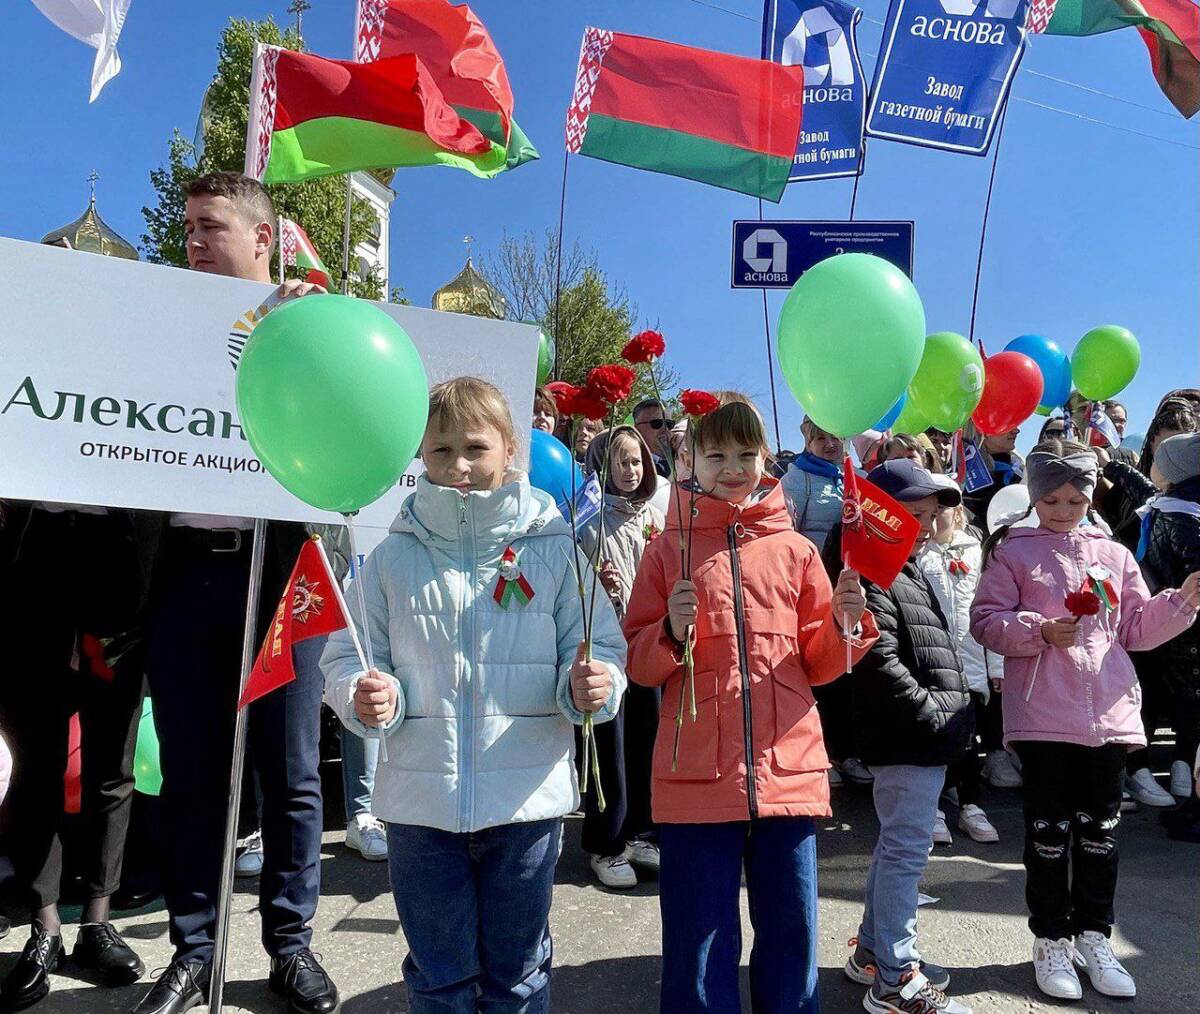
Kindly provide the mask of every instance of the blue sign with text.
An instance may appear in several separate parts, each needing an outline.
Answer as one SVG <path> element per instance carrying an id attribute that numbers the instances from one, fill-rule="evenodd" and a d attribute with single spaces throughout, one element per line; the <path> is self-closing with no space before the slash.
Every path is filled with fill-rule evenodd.
<path id="1" fill-rule="evenodd" d="M 790 288 L 805 271 L 826 258 L 843 253 L 867 253 L 882 257 L 912 277 L 914 250 L 914 224 L 907 221 L 773 221 L 750 220 L 733 222 L 732 288 Z"/>
<path id="2" fill-rule="evenodd" d="M 872 87 L 866 127 L 866 135 L 967 154 L 985 155 L 1026 45 L 1025 23 L 1030 0 L 892 0 Z"/>
<path id="3" fill-rule="evenodd" d="M 765 0 L 762 41 L 762 58 L 790 66 L 801 65 L 804 71 L 803 124 L 790 178 L 791 182 L 854 176 L 862 172 L 862 141 L 866 110 L 866 84 L 856 40 L 856 29 L 863 11 L 839 0 Z"/>

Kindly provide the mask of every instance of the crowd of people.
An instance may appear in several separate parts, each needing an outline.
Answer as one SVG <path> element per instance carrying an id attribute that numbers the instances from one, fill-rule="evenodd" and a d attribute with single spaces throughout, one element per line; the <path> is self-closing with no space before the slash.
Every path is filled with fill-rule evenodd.
<path id="1" fill-rule="evenodd" d="M 1200 742 L 1200 390 L 1172 391 L 1157 408 L 1140 455 L 1091 441 L 1094 407 L 1079 399 L 1046 420 L 1030 454 L 1017 454 L 1018 430 L 974 439 L 990 482 L 959 484 L 958 442 L 948 433 L 865 433 L 846 441 L 805 420 L 802 452 L 771 451 L 760 411 L 742 394 L 719 391 L 714 412 L 676 423 L 656 398 L 635 405 L 631 424 L 606 429 L 561 418 L 552 393 L 537 389 L 531 425 L 557 436 L 604 486 L 601 512 L 576 529 L 514 463 L 519 443 L 511 407 L 490 382 L 464 376 L 434 386 L 421 456 L 425 474 L 358 576 L 377 667 L 365 672 L 349 631 L 296 646 L 297 681 L 249 706 L 247 792 L 238 873 L 257 877 L 270 986 L 299 1014 L 335 1011 L 339 990 L 309 946 L 320 892 L 321 786 L 318 769 L 323 703 L 340 721 L 348 844 L 368 860 L 385 860 L 408 951 L 401 968 L 413 1012 L 550 1011 L 550 909 L 565 817 L 582 808 L 582 843 L 597 881 L 613 890 L 656 876 L 662 913 L 662 1011 L 738 1011 L 743 873 L 754 931 L 749 984 L 755 1014 L 818 1012 L 816 824 L 848 782 L 870 787 L 879 827 L 845 975 L 864 987 L 863 1008 L 877 1014 L 970 1014 L 949 992 L 951 973 L 923 956 L 917 937 L 918 885 L 932 848 L 953 839 L 947 814 L 977 843 L 1000 838 L 982 806 L 982 783 L 1022 792 L 1033 980 L 1049 997 L 1081 999 L 1080 971 L 1101 995 L 1131 997 L 1137 986 L 1112 949 L 1120 813 L 1132 805 L 1162 807 L 1164 834 L 1200 842 L 1194 769 Z M 247 519 L 3 502 L 0 553 L 12 670 L 37 676 L 2 683 L 0 781 L 11 909 L 30 922 L 30 940 L 0 985 L 0 1012 L 37 1005 L 67 954 L 60 911 L 68 723 L 77 712 L 83 753 L 77 836 L 86 898 L 71 957 L 103 986 L 137 982 L 145 965 L 112 923 L 133 794 L 132 754 L 147 687 L 162 751 L 163 893 L 175 955 L 133 1014 L 178 1014 L 202 1003 L 210 981 L 251 538 Z M 201 176 L 185 192 L 191 268 L 267 283 L 276 219 L 262 186 L 234 173 Z M 850 453 L 863 477 L 915 518 L 920 530 L 907 562 L 886 589 L 843 566 L 844 460 Z M 261 631 L 306 532 L 299 524 L 269 524 Z M 988 517 L 992 498 L 1011 485 L 1026 487 L 1024 512 Z M 1169 727 L 1174 743 L 1166 785 L 1155 778 L 1154 737 Z M 582 600 L 591 558 L 602 592 L 593 611 Z M 1103 407 L 1120 435 L 1127 413 L 1114 401 Z M 304 297 L 312 287 L 287 282 L 281 296 Z"/>

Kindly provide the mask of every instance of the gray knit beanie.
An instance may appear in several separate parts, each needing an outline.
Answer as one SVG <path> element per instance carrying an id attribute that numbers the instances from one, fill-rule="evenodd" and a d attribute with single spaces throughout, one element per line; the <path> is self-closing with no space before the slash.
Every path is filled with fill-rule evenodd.
<path id="1" fill-rule="evenodd" d="M 1200 433 L 1187 433 L 1173 436 L 1159 443 L 1154 452 L 1153 460 L 1154 464 L 1167 482 L 1172 485 L 1177 485 L 1200 474 Z"/>

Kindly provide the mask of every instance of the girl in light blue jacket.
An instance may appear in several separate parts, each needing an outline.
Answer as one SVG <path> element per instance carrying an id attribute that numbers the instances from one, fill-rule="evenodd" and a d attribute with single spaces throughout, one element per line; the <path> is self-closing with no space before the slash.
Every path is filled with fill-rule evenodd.
<path id="1" fill-rule="evenodd" d="M 421 454 L 426 470 L 383 541 L 362 567 L 369 635 L 381 663 L 365 674 L 348 632 L 332 635 L 322 658 L 327 700 L 348 728 L 364 737 L 386 737 L 388 759 L 379 765 L 372 810 L 387 824 L 391 884 L 409 950 L 403 969 L 414 1014 L 437 1011 L 548 1013 L 551 944 L 548 919 L 563 816 L 580 805 L 573 760 L 573 724 L 612 719 L 625 687 L 625 642 L 605 595 L 597 595 L 591 661 L 583 661 L 583 616 L 576 585 L 570 529 L 548 497 L 511 469 L 516 443 L 509 409 L 498 389 L 476 378 L 460 378 L 434 387 Z"/>

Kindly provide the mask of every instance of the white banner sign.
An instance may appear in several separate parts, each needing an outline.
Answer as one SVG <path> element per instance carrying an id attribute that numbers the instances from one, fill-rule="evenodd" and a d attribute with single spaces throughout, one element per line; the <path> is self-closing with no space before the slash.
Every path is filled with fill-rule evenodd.
<path id="1" fill-rule="evenodd" d="M 234 354 L 253 325 L 253 312 L 274 291 L 272 286 L 0 238 L 0 277 L 4 292 L 0 339 L 0 498 L 328 523 L 339 517 L 309 507 L 284 490 L 261 467 L 240 428 L 236 409 Z M 377 302 L 406 330 L 419 350 L 431 384 L 462 375 L 480 376 L 497 385 L 509 399 L 521 444 L 517 464 L 526 467 L 538 342 L 537 327 Z M 360 514 L 365 543 L 375 544 L 392 521 L 422 470 L 418 460 L 394 490 Z"/>

